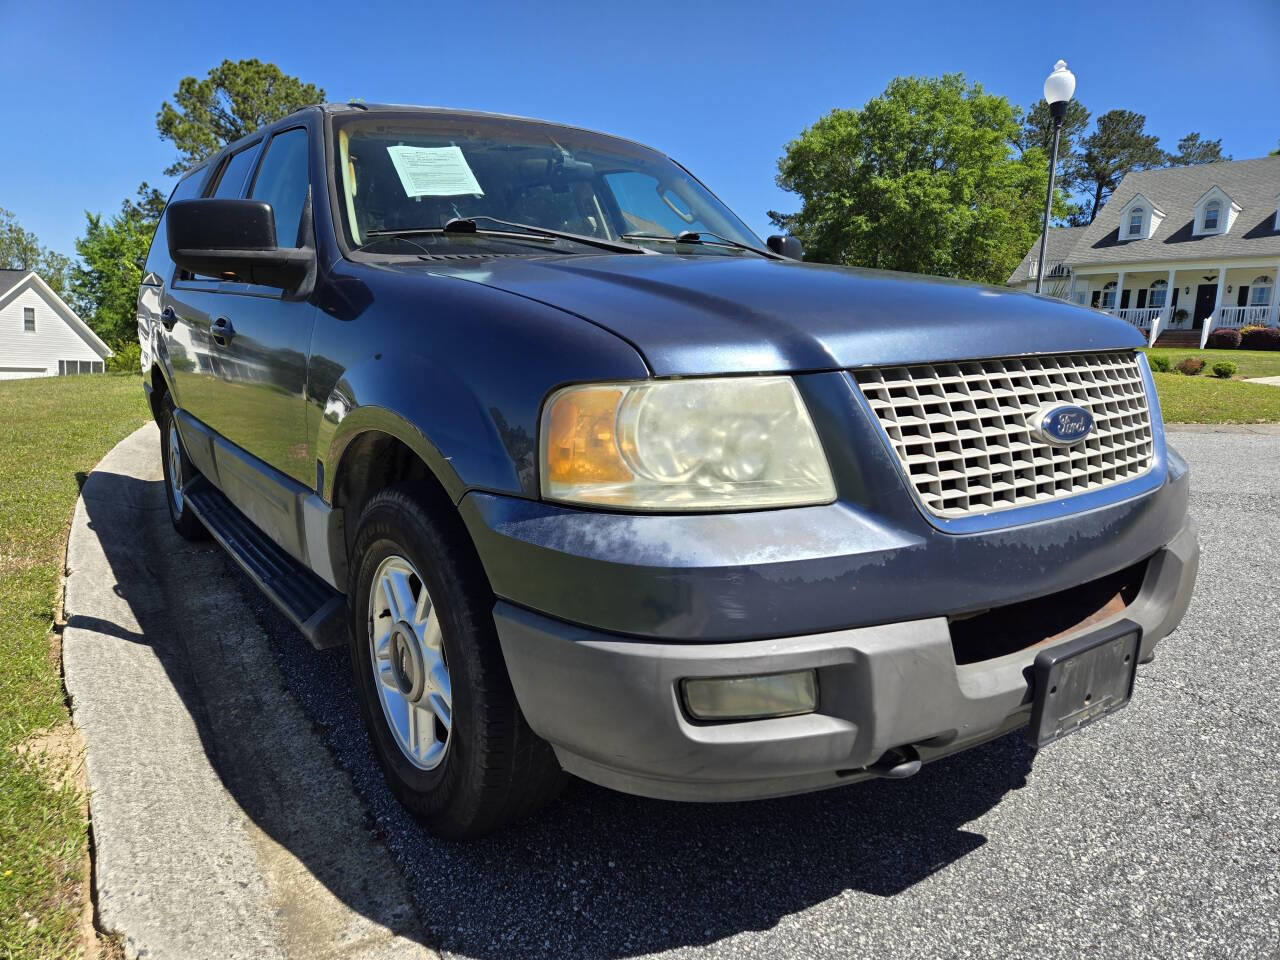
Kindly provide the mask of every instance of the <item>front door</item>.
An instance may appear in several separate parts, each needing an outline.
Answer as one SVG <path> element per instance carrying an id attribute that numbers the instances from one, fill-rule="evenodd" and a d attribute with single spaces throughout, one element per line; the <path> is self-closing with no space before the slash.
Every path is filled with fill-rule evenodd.
<path id="1" fill-rule="evenodd" d="M 293 298 L 277 289 L 251 284 L 194 278 L 178 285 L 179 312 L 190 317 L 192 330 L 200 345 L 197 360 L 207 387 L 188 411 L 236 446 L 301 484 L 314 485 L 315 469 L 307 449 L 305 390 L 307 370 L 307 353 L 317 308 L 305 299 Z M 257 168 L 236 193 L 271 203 L 276 220 L 277 243 L 283 247 L 300 245 L 302 221 L 309 189 L 308 134 L 303 127 L 276 132 L 266 145 Z M 225 484 L 223 492 L 255 520 L 256 516 L 238 496 L 240 490 Z"/>
<path id="2" fill-rule="evenodd" d="M 1217 295 L 1217 283 L 1198 285 L 1193 316 L 1193 329 L 1198 330 L 1202 328 L 1205 319 L 1209 317 L 1213 310 Z"/>

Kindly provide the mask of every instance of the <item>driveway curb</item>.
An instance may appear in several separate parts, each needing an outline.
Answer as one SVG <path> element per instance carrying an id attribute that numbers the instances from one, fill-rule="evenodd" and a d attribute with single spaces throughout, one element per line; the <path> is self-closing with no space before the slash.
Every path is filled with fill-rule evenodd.
<path id="1" fill-rule="evenodd" d="M 267 639 L 241 595 L 238 575 L 213 545 L 182 542 L 170 527 L 161 479 L 158 431 L 149 423 L 116 446 L 88 477 L 76 507 L 68 541 L 63 662 L 74 722 L 84 738 L 94 840 L 96 901 L 100 926 L 122 937 L 127 957 L 234 958 L 435 957 L 427 947 L 400 875 L 387 852 L 362 826 L 363 811 L 346 774 L 340 771 L 280 679 Z"/>

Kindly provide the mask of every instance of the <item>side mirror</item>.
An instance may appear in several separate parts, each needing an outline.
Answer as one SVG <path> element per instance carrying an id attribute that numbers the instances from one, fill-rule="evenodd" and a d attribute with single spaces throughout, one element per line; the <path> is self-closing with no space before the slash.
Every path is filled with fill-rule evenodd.
<path id="1" fill-rule="evenodd" d="M 218 279 L 265 285 L 288 291 L 295 290 L 307 276 L 314 258 L 314 251 L 306 248 L 281 248 L 277 246 L 274 214 L 270 203 L 255 200 L 209 198 L 179 201 L 169 205 L 165 212 L 170 257 L 177 266 L 191 273 Z"/>
<path id="2" fill-rule="evenodd" d="M 801 261 L 804 257 L 804 249 L 800 240 L 794 236 L 786 235 L 772 235 L 767 238 L 767 245 L 770 250 L 775 253 L 793 260 Z"/>

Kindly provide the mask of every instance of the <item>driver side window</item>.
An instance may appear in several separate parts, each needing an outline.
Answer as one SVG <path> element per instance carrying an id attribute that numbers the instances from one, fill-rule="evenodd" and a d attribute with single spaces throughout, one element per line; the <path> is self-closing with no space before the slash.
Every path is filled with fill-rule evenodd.
<path id="1" fill-rule="evenodd" d="M 249 198 L 266 201 L 272 205 L 275 218 L 277 244 L 281 247 L 301 246 L 305 235 L 302 229 L 302 216 L 308 193 L 308 137 L 305 129 L 297 128 L 276 134 L 270 141 L 254 182 Z"/>
<path id="2" fill-rule="evenodd" d="M 614 195 L 625 222 L 625 232 L 673 237 L 686 230 L 705 231 L 710 229 L 693 215 L 681 197 L 668 190 L 660 192 L 657 179 L 637 171 L 627 171 L 605 175 L 604 179 Z"/>

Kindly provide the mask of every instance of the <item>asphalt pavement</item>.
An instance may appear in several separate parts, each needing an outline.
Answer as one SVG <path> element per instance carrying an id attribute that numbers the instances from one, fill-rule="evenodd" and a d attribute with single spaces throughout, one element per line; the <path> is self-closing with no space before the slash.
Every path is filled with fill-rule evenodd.
<path id="1" fill-rule="evenodd" d="M 222 607 L 249 612 L 274 662 L 281 692 L 310 722 L 296 735 L 324 743 L 363 805 L 361 828 L 397 864 L 427 945 L 455 957 L 1084 957 L 1279 957 L 1280 941 L 1280 430 L 1171 430 L 1171 440 L 1193 466 L 1192 511 L 1199 523 L 1203 553 L 1196 596 L 1182 626 L 1139 671 L 1133 703 L 1123 711 L 1037 753 L 1017 733 L 927 767 L 906 782 L 875 781 L 795 798 L 727 805 L 688 805 L 636 799 L 576 781 L 556 803 L 533 819 L 485 841 L 462 844 L 434 840 L 390 797 L 361 729 L 345 650 L 316 653 L 225 559 L 203 566 L 202 586 Z M 297 797 L 313 799 L 311 784 L 298 783 Z M 345 897 L 359 910 L 372 901 Z"/>

